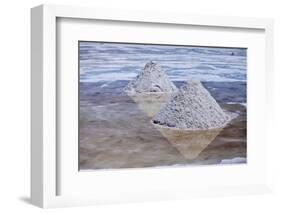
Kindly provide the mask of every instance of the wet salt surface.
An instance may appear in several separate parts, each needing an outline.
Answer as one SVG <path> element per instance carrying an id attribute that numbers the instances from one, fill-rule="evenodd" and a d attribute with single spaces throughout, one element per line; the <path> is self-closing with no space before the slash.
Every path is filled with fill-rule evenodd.
<path id="1" fill-rule="evenodd" d="M 224 110 L 239 114 L 224 129 L 214 132 L 189 133 L 184 131 L 174 131 L 159 130 L 156 126 L 151 123 L 151 118 L 156 112 L 159 107 L 166 101 L 167 97 L 141 97 L 133 98 L 128 96 L 121 91 L 128 82 L 126 81 L 117 81 L 115 82 L 102 82 L 80 83 L 80 141 L 79 146 L 80 150 L 80 169 L 83 170 L 152 167 L 160 167 L 180 165 L 203 165 L 227 163 L 246 163 L 246 154 L 246 107 L 240 104 L 246 102 L 246 86 L 245 82 L 203 82 L 204 85 L 218 102 Z M 179 87 L 183 82 L 174 82 Z"/>
<path id="2" fill-rule="evenodd" d="M 131 80 L 139 74 L 146 63 L 151 60 L 157 62 L 163 69 L 172 81 L 195 79 L 202 81 L 216 81 L 223 82 L 246 81 L 246 74 L 247 50 L 244 48 L 226 48 L 183 46 L 157 45 L 139 44 L 106 43 L 97 42 L 79 42 L 80 64 L 80 82 L 87 82 L 113 81 L 118 80 Z"/>

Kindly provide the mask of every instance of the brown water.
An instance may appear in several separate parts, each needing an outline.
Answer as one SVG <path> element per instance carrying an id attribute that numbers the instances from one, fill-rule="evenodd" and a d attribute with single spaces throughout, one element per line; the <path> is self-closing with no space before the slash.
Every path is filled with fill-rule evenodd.
<path id="1" fill-rule="evenodd" d="M 80 132 L 79 155 L 80 169 L 101 169 L 134 168 L 180 165 L 197 165 L 220 164 L 223 159 L 231 159 L 239 157 L 246 158 L 246 107 L 239 104 L 220 104 L 225 110 L 237 113 L 238 116 L 231 121 L 225 128 L 206 131 L 198 131 L 176 130 L 159 127 L 151 123 L 151 118 L 158 112 L 160 107 L 169 99 L 169 94 L 129 96 L 125 95 L 119 95 L 117 96 L 106 93 L 102 95 L 82 95 L 80 98 L 80 121 L 79 134 Z"/>

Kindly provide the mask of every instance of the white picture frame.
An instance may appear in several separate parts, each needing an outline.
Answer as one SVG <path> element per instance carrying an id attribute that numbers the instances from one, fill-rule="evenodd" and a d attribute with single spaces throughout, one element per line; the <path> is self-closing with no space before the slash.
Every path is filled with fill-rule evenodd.
<path id="1" fill-rule="evenodd" d="M 265 51 L 264 73 L 266 74 L 266 79 L 263 79 L 265 86 L 263 91 L 266 96 L 264 110 L 271 112 L 273 100 L 271 95 L 273 74 L 273 21 L 269 19 L 246 18 L 236 17 L 223 17 L 196 15 L 155 13 L 144 11 L 128 11 L 107 9 L 66 6 L 42 5 L 31 9 L 31 55 L 32 59 L 31 74 L 32 89 L 31 118 L 31 199 L 32 203 L 43 208 L 52 207 L 70 206 L 120 202 L 152 200 L 179 199 L 190 197 L 220 195 L 247 194 L 269 192 L 271 184 L 270 161 L 264 160 L 269 156 L 264 153 L 262 154 L 266 169 L 261 171 L 266 173 L 264 179 L 253 184 L 239 184 L 204 187 L 200 187 L 200 183 L 194 183 L 194 188 L 184 188 L 180 189 L 174 186 L 171 186 L 164 190 L 152 189 L 158 191 L 148 196 L 145 192 L 139 193 L 137 189 L 135 194 L 129 193 L 125 193 L 121 196 L 115 191 L 108 190 L 102 195 L 90 196 L 92 195 L 58 195 L 59 173 L 61 169 L 58 165 L 59 153 L 57 143 L 57 91 L 58 83 L 56 74 L 57 66 L 57 44 L 56 40 L 57 32 L 57 22 L 58 18 L 72 19 L 103 20 L 112 20 L 128 22 L 145 23 L 151 23 L 165 25 L 197 26 L 217 28 L 238 29 L 254 29 L 264 31 Z M 268 132 L 261 133 L 265 140 L 266 146 L 270 145 L 269 137 L 270 131 L 270 121 L 272 118 L 272 114 L 267 114 L 262 118 Z M 153 173 L 160 173 L 160 170 L 154 168 Z M 146 170 L 138 174 L 145 175 Z M 235 170 L 235 167 L 229 168 L 227 170 Z M 131 175 L 128 173 L 126 179 Z"/>

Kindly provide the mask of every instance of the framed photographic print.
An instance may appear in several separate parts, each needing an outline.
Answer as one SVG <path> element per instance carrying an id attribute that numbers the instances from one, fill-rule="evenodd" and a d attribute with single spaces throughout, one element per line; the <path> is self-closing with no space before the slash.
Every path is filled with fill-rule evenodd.
<path id="1" fill-rule="evenodd" d="M 43 207 L 86 205 L 104 203 L 131 202 L 185 198 L 199 196 L 246 194 L 269 192 L 271 175 L 267 159 L 266 148 L 271 145 L 269 140 L 272 100 L 271 96 L 273 72 L 272 54 L 273 40 L 273 25 L 271 19 L 205 16 L 198 16 L 182 14 L 166 14 L 136 11 L 103 10 L 95 8 L 90 8 L 44 5 L 32 9 L 32 120 L 31 200 L 34 204 Z"/>

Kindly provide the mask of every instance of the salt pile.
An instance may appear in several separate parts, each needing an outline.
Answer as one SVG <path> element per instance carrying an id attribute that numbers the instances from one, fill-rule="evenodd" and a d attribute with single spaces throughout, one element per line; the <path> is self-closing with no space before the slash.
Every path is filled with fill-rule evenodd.
<path id="1" fill-rule="evenodd" d="M 220 128 L 226 125 L 230 118 L 228 115 L 226 115 L 214 98 L 210 94 L 203 86 L 200 81 L 191 80 L 186 82 L 185 82 L 178 92 L 171 97 L 167 104 L 162 107 L 157 115 L 153 118 L 153 123 L 159 125 L 163 127 L 169 127 L 181 129 L 199 130 Z"/>
<path id="2" fill-rule="evenodd" d="M 142 72 L 133 80 L 125 87 L 124 91 L 128 93 L 128 94 L 145 93 L 170 93 L 175 92 L 178 90 L 175 85 L 171 82 L 166 74 L 158 64 L 154 62 L 150 61 L 145 66 Z"/>

